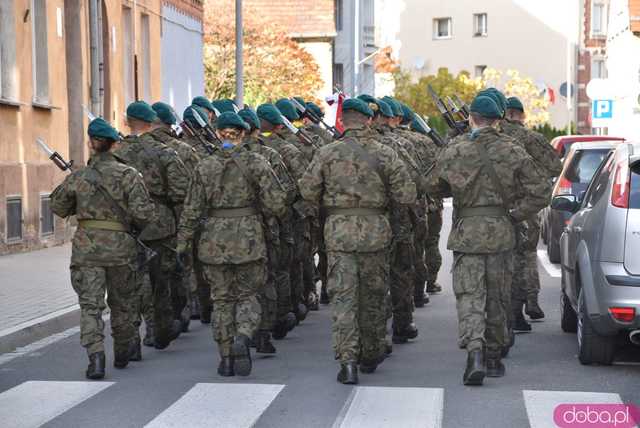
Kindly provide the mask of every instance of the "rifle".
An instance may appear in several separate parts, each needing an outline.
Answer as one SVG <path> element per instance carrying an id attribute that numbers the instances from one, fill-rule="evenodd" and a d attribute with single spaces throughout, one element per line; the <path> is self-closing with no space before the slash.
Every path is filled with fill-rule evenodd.
<path id="1" fill-rule="evenodd" d="M 451 129 L 457 133 L 454 135 L 460 135 L 465 133 L 468 126 L 468 124 L 461 122 L 456 121 L 454 117 L 452 112 L 448 109 L 444 102 L 437 94 L 431 86 L 432 85 L 428 85 L 427 89 L 436 106 L 440 112 L 448 126 Z"/>
<path id="2" fill-rule="evenodd" d="M 96 117 L 83 103 L 82 107 L 86 115 L 90 121 L 92 121 L 96 119 Z M 119 131 L 118 130 L 118 134 L 121 139 L 125 139 L 125 136 Z"/>
<path id="3" fill-rule="evenodd" d="M 445 142 L 439 134 L 428 125 L 426 120 L 417 114 L 416 113 L 415 117 L 419 124 L 425 129 L 427 134 L 434 142 L 437 146 L 442 147 L 446 146 Z"/>
<path id="4" fill-rule="evenodd" d="M 42 139 L 38 138 L 37 137 L 36 142 L 49 159 L 53 161 L 56 166 L 63 171 L 71 171 L 73 166 L 73 160 L 68 161 L 70 162 L 65 161 L 63 157 L 56 151 L 53 150 L 46 145 Z"/>
<path id="5" fill-rule="evenodd" d="M 204 130 L 208 141 L 218 147 L 222 147 L 222 142 L 218 137 L 215 132 L 211 127 L 211 125 L 204 120 L 197 112 L 192 109 L 193 115 L 200 128 Z M 220 114 L 217 110 L 213 113 L 217 116 Z"/>
<path id="6" fill-rule="evenodd" d="M 458 115 L 463 121 L 468 119 L 468 118 L 458 105 L 453 101 L 451 97 L 447 97 L 446 99 L 452 112 Z"/>
<path id="7" fill-rule="evenodd" d="M 469 109 L 463 100 L 456 94 L 453 95 L 455 103 L 459 106 L 460 111 L 468 118 L 470 116 L 470 112 Z"/>
<path id="8" fill-rule="evenodd" d="M 330 126 L 323 121 L 323 119 L 297 101 L 295 98 L 291 98 L 290 100 L 301 114 L 308 117 L 317 123 L 321 123 L 327 130 L 327 131 L 331 132 L 334 138 L 340 138 L 340 133 L 334 126 Z"/>
<path id="9" fill-rule="evenodd" d="M 182 121 L 177 126 L 184 130 L 193 137 L 197 139 L 201 145 L 203 145 L 206 150 L 210 155 L 214 153 L 214 149 L 209 142 L 208 142 L 197 132 L 193 128 L 187 121 Z M 176 118 L 180 118 L 179 117 L 173 108 L 171 108 L 171 112 Z M 198 113 L 194 111 L 194 117 Z"/>
<path id="10" fill-rule="evenodd" d="M 281 115 L 285 125 L 290 131 L 300 139 L 300 141 L 307 145 L 315 146 L 315 143 L 312 138 L 303 131 L 295 126 L 283 115 Z"/>

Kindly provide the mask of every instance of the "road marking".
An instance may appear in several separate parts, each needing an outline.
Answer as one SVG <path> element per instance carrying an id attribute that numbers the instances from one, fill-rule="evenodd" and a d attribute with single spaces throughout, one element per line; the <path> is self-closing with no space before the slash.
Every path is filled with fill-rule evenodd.
<path id="1" fill-rule="evenodd" d="M 14 359 L 28 354 L 76 334 L 80 332 L 80 327 L 73 327 L 62 332 L 47 337 L 23 347 L 16 348 L 14 351 L 0 355 L 0 366 Z"/>
<path id="2" fill-rule="evenodd" d="M 259 418 L 284 387 L 284 385 L 256 384 L 220 384 L 198 383 L 178 400 L 149 423 L 146 428 L 188 427 L 193 428 L 207 427 L 226 428 L 252 428 Z"/>
<path id="3" fill-rule="evenodd" d="M 561 278 L 561 270 L 560 265 L 553 264 L 549 261 L 548 256 L 545 250 L 540 249 L 536 251 L 539 259 L 549 276 L 556 278 Z"/>
<path id="4" fill-rule="evenodd" d="M 619 394 L 611 393 L 578 392 L 566 391 L 541 391 L 523 390 L 523 394 L 528 417 L 531 428 L 555 428 L 554 417 L 554 411 L 556 407 L 562 404 L 623 404 Z"/>
<path id="5" fill-rule="evenodd" d="M 406 388 L 384 387 L 355 387 L 334 423 L 333 428 L 381 428 L 385 427 L 422 428 L 438 428 L 442 426 L 443 404 L 443 388 Z"/>
<path id="6" fill-rule="evenodd" d="M 0 423 L 3 427 L 12 428 L 32 428 L 39 427 L 77 405 L 97 394 L 112 385 L 114 382 L 73 382 L 51 381 L 28 381 L 0 394 Z"/>

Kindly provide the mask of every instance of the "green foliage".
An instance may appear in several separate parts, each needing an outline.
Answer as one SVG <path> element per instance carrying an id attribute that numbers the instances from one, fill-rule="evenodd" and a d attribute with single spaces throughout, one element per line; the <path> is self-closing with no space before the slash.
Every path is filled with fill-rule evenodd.
<path id="1" fill-rule="evenodd" d="M 567 128 L 557 128 L 553 127 L 547 123 L 543 125 L 534 127 L 533 130 L 542 134 L 549 141 L 556 137 L 560 136 L 567 135 Z M 571 125 L 570 134 L 574 135 L 577 134 L 577 131 L 574 123 L 572 121 Z"/>

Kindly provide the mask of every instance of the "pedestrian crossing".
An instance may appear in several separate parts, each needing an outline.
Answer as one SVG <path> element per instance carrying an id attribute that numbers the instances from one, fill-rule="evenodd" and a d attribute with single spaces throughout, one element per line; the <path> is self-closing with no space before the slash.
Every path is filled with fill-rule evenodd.
<path id="1" fill-rule="evenodd" d="M 195 428 L 248 428 L 261 425 L 260 419 L 287 386 L 279 384 L 197 383 L 183 395 L 147 423 L 144 428 L 190 427 Z M 441 388 L 357 386 L 352 389 L 341 410 L 337 409 L 332 428 L 383 428 L 392 427 L 415 428 L 437 428 L 449 426 L 445 417 L 445 390 Z M 0 425 L 4 428 L 34 428 L 42 426 L 93 397 L 100 398 L 115 382 L 28 381 L 0 393 Z M 620 394 L 589 392 L 522 390 L 522 397 L 530 428 L 555 428 L 554 411 L 560 404 L 623 404 Z M 455 411 L 457 393 L 452 393 L 451 399 L 454 407 L 448 411 Z"/>

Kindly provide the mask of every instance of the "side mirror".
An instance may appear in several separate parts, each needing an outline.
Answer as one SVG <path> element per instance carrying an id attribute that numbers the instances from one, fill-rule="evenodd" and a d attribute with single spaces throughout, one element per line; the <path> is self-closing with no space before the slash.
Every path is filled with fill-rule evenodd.
<path id="1" fill-rule="evenodd" d="M 582 200 L 583 202 L 586 195 L 586 191 L 582 191 L 582 193 L 581 191 L 578 197 L 578 202 L 581 203 L 582 203 Z"/>
<path id="2" fill-rule="evenodd" d="M 576 212 L 579 205 L 575 196 L 573 195 L 563 195 L 561 196 L 557 196 L 552 199 L 551 204 L 551 208 L 556 210 L 563 211 L 572 212 L 570 213 Z"/>

